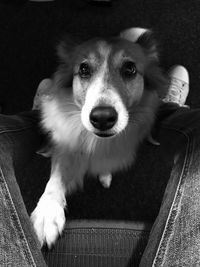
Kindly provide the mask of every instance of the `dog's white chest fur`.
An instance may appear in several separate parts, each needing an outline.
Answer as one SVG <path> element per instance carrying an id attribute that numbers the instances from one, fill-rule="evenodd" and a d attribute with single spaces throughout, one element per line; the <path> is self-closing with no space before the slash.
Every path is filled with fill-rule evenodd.
<path id="1" fill-rule="evenodd" d="M 92 173 L 93 174 L 99 174 L 112 173 L 118 171 L 116 170 L 121 170 L 129 166 L 133 161 L 135 154 L 135 150 L 134 145 L 136 144 L 130 144 L 130 141 L 129 144 L 127 139 L 123 136 L 119 137 L 109 138 L 105 140 L 98 140 L 95 149 L 91 154 L 89 160 L 89 162 L 88 171 Z M 132 147 L 130 150 L 130 146 Z"/>
<path id="2" fill-rule="evenodd" d="M 126 131 L 116 136 L 109 138 L 100 138 L 89 132 L 83 127 L 81 120 L 80 113 L 75 111 L 63 114 L 58 103 L 55 99 L 45 99 L 43 106 L 43 126 L 50 131 L 54 143 L 59 143 L 68 156 L 76 154 L 82 154 L 82 159 L 85 163 L 85 171 L 94 175 L 98 175 L 116 172 L 116 171 L 124 169 L 131 165 L 134 160 L 135 154 L 140 141 L 149 130 L 148 127 L 142 129 L 142 127 L 136 124 L 127 126 Z M 146 114 L 148 120 L 149 113 Z M 151 120 L 151 116 L 150 114 L 149 123 Z M 142 124 L 142 119 L 140 123 Z"/>

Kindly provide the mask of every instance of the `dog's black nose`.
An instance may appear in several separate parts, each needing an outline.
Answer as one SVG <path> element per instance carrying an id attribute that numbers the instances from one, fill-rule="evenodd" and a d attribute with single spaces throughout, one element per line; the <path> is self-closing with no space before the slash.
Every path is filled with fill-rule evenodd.
<path id="1" fill-rule="evenodd" d="M 117 120 L 118 115 L 116 111 L 113 107 L 109 106 L 99 106 L 94 108 L 93 108 L 90 114 L 90 121 L 93 126 L 97 129 L 103 131 L 105 131 L 110 129 L 113 127 Z"/>

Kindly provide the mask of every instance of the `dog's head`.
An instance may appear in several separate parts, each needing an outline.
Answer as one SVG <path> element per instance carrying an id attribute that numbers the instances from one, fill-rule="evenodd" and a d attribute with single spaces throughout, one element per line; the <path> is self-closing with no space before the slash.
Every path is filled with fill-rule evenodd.
<path id="1" fill-rule="evenodd" d="M 146 98 L 151 99 L 149 105 L 155 106 L 155 101 L 163 95 L 165 81 L 158 66 L 158 57 L 156 45 L 151 31 L 139 28 L 134 28 L 122 32 L 120 36 L 115 38 L 105 39 L 97 38 L 76 46 L 70 45 L 64 40 L 58 47 L 58 54 L 61 60 L 61 64 L 55 76 L 56 87 L 72 97 L 73 101 L 81 113 L 81 120 L 84 128 L 100 137 L 109 137 L 117 135 L 126 128 L 130 120 L 134 120 L 134 113 L 136 109 L 142 105 L 148 104 Z M 157 97 L 154 100 L 149 95 Z"/>

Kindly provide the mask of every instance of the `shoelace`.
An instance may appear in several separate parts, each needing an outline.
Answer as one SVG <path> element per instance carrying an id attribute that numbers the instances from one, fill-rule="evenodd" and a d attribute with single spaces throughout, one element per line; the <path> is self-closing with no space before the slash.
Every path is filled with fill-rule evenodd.
<path id="1" fill-rule="evenodd" d="M 164 102 L 173 102 L 179 104 L 180 106 L 184 106 L 183 100 L 184 102 L 186 98 L 188 90 L 185 90 L 185 86 L 188 84 L 176 78 L 171 77 L 171 82 L 170 84 L 168 93 L 164 100 Z M 184 95 L 185 93 L 185 97 Z"/>

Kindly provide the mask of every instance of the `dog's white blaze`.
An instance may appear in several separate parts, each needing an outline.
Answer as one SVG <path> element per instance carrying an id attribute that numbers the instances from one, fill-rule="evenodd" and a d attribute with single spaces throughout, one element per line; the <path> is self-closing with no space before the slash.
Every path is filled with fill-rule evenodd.
<path id="1" fill-rule="evenodd" d="M 109 45 L 104 41 L 99 41 L 98 44 L 98 52 L 100 53 L 101 57 L 105 59 L 104 63 L 107 64 L 107 60 L 111 51 L 111 49 Z"/>
<path id="2" fill-rule="evenodd" d="M 91 85 L 87 92 L 84 106 L 83 106 L 81 114 L 82 123 L 89 131 L 93 131 L 94 129 L 91 123 L 90 122 L 89 118 L 91 110 L 100 103 L 105 103 L 103 104 L 109 105 L 115 108 L 118 114 L 118 119 L 112 130 L 117 133 L 118 133 L 123 130 L 124 130 L 127 125 L 128 121 L 128 113 L 119 95 L 114 89 L 115 88 L 103 90 L 101 85 L 102 85 L 101 81 L 98 81 L 94 83 L 94 86 Z"/>
<path id="3" fill-rule="evenodd" d="M 96 77 L 90 85 L 87 90 L 86 96 L 85 98 L 85 102 L 82 108 L 81 115 L 81 119 L 83 124 L 86 129 L 90 131 L 94 131 L 94 128 L 90 122 L 90 121 L 89 117 L 92 110 L 92 109 L 100 104 L 104 104 L 109 105 L 115 108 L 118 114 L 118 119 L 112 130 L 116 133 L 118 133 L 123 130 L 124 130 L 127 125 L 128 121 L 128 113 L 123 103 L 121 98 L 115 89 L 115 88 L 111 87 L 110 85 L 109 89 L 106 81 L 105 76 L 106 74 L 107 76 L 108 68 L 108 57 L 110 52 L 109 48 L 107 52 L 105 52 L 105 47 L 101 48 L 101 53 L 105 53 L 104 54 L 105 59 Z"/>
<path id="4" fill-rule="evenodd" d="M 87 91 L 85 99 L 85 102 L 82 108 L 81 115 L 81 119 L 83 124 L 87 130 L 91 131 L 93 130 L 93 126 L 91 124 L 89 119 L 90 113 L 93 108 L 98 102 L 99 95 L 102 90 L 103 86 L 103 78 L 101 77 L 97 77 L 90 86 Z"/>

